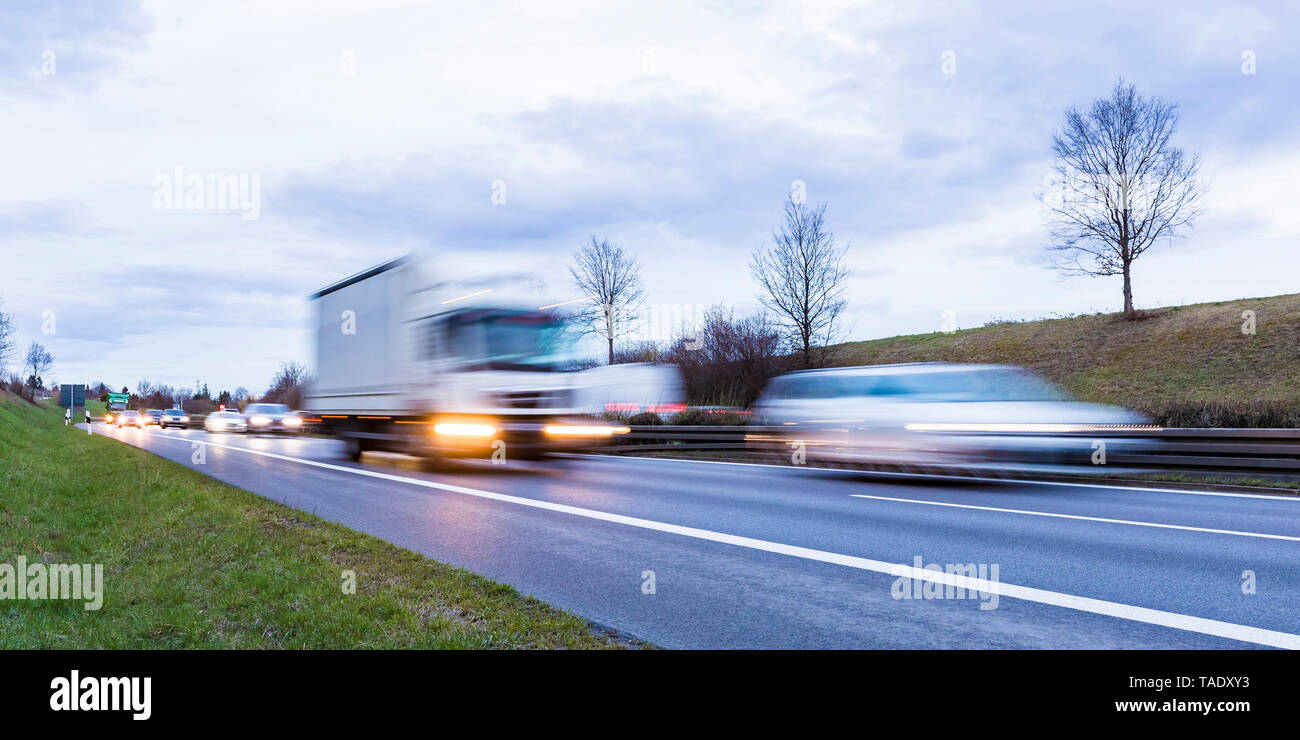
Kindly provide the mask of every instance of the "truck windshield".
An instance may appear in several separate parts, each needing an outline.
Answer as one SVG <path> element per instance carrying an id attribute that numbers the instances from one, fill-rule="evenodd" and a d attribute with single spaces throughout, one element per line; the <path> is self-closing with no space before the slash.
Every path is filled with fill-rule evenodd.
<path id="1" fill-rule="evenodd" d="M 550 314 L 530 312 L 492 312 L 459 317 L 451 322 L 448 328 L 448 339 L 452 353 L 469 364 L 484 369 L 542 371 L 560 371 L 572 362 L 576 339 L 565 322 Z"/>

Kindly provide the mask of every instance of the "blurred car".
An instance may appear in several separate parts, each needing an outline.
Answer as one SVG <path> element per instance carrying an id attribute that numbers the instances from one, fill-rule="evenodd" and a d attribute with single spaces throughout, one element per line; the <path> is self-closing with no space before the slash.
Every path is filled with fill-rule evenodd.
<path id="1" fill-rule="evenodd" d="M 221 410 L 210 414 L 204 419 L 204 428 L 210 432 L 247 432 L 247 424 L 244 416 L 235 410 Z"/>
<path id="2" fill-rule="evenodd" d="M 163 413 L 161 410 L 153 409 L 148 409 L 142 416 L 142 420 L 146 426 L 150 424 L 158 425 L 161 421 Z"/>
<path id="3" fill-rule="evenodd" d="M 120 428 L 127 427 L 133 427 L 142 428 L 146 423 L 139 412 L 135 410 L 123 410 L 115 417 L 114 424 Z"/>
<path id="4" fill-rule="evenodd" d="M 1092 462 L 1100 438 L 1113 453 L 1140 443 L 1124 437 L 1125 432 L 1151 429 L 1148 417 L 1122 408 L 1076 401 L 1054 384 L 1029 370 L 1011 366 L 944 363 L 915 363 L 802 371 L 774 378 L 754 405 L 758 423 L 784 427 L 776 437 L 787 443 L 802 443 L 809 459 L 883 466 L 955 466 L 983 468 L 1078 465 Z"/>
<path id="5" fill-rule="evenodd" d="M 261 403 L 249 403 L 244 412 L 249 430 L 259 432 L 298 433 L 302 428 L 302 419 L 291 411 L 287 404 Z"/>
<path id="6" fill-rule="evenodd" d="M 183 409 L 169 409 L 162 412 L 158 421 L 159 426 L 164 429 L 174 427 L 186 428 L 190 422 L 190 417 Z"/>

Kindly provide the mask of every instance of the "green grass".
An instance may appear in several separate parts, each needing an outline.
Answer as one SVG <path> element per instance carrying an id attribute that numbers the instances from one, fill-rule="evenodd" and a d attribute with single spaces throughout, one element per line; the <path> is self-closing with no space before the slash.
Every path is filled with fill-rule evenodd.
<path id="1" fill-rule="evenodd" d="M 1127 479 L 1143 481 L 1173 482 L 1194 485 L 1200 484 L 1225 485 L 1278 489 L 1300 490 L 1300 480 L 1289 478 L 1272 478 L 1265 475 L 1244 473 L 1240 474 L 1208 474 L 1194 475 L 1172 472 L 1163 472 L 1159 473 L 1146 473 L 1126 476 Z"/>
<path id="2" fill-rule="evenodd" d="M 100 611 L 86 611 L 81 601 L 0 600 L 0 648 L 612 648 L 628 643 L 596 630 L 585 620 L 518 593 L 515 589 L 232 487 L 128 445 L 64 428 L 61 408 L 41 409 L 0 395 L 0 563 L 14 563 L 21 554 L 29 563 L 104 564 L 104 601 Z M 343 571 L 356 572 L 356 594 L 343 593 Z"/>
<path id="3" fill-rule="evenodd" d="M 1166 424 L 1184 426 L 1300 426 L 1300 294 L 1151 309 L 1140 320 L 1127 321 L 1119 314 L 1102 314 L 996 325 L 954 332 L 904 336 L 837 345 L 832 352 L 832 364 L 841 366 L 923 361 L 983 362 L 1014 364 L 1038 370 L 1083 400 L 1122 405 L 1147 411 Z M 1243 311 L 1255 311 L 1255 334 L 1243 334 Z"/>

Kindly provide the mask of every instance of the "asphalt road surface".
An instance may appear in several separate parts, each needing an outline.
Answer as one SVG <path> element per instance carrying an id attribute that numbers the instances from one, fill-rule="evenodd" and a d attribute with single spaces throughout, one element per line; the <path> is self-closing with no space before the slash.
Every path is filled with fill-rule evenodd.
<path id="1" fill-rule="evenodd" d="M 244 489 L 501 581 L 600 624 L 669 648 L 1300 648 L 1300 498 L 1136 489 L 1102 485 L 888 479 L 836 471 L 670 460 L 582 457 L 495 466 L 480 460 L 428 473 L 409 457 L 368 455 L 360 465 L 343 459 L 341 444 L 328 439 L 211 434 L 198 430 L 119 430 L 95 423 L 94 430 Z M 964 566 L 952 577 L 924 567 Z"/>

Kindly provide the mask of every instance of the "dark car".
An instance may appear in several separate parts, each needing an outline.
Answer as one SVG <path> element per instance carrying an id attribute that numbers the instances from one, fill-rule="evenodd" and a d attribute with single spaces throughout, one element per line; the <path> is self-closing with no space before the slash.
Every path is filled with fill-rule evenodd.
<path id="1" fill-rule="evenodd" d="M 164 429 L 171 427 L 175 427 L 186 428 L 190 422 L 190 417 L 183 409 L 169 409 L 165 411 L 162 411 L 158 421 L 159 426 Z"/>
<path id="2" fill-rule="evenodd" d="M 153 409 L 148 409 L 142 415 L 141 420 L 145 426 L 151 424 L 156 425 L 160 424 L 163 413 L 161 410 Z"/>

